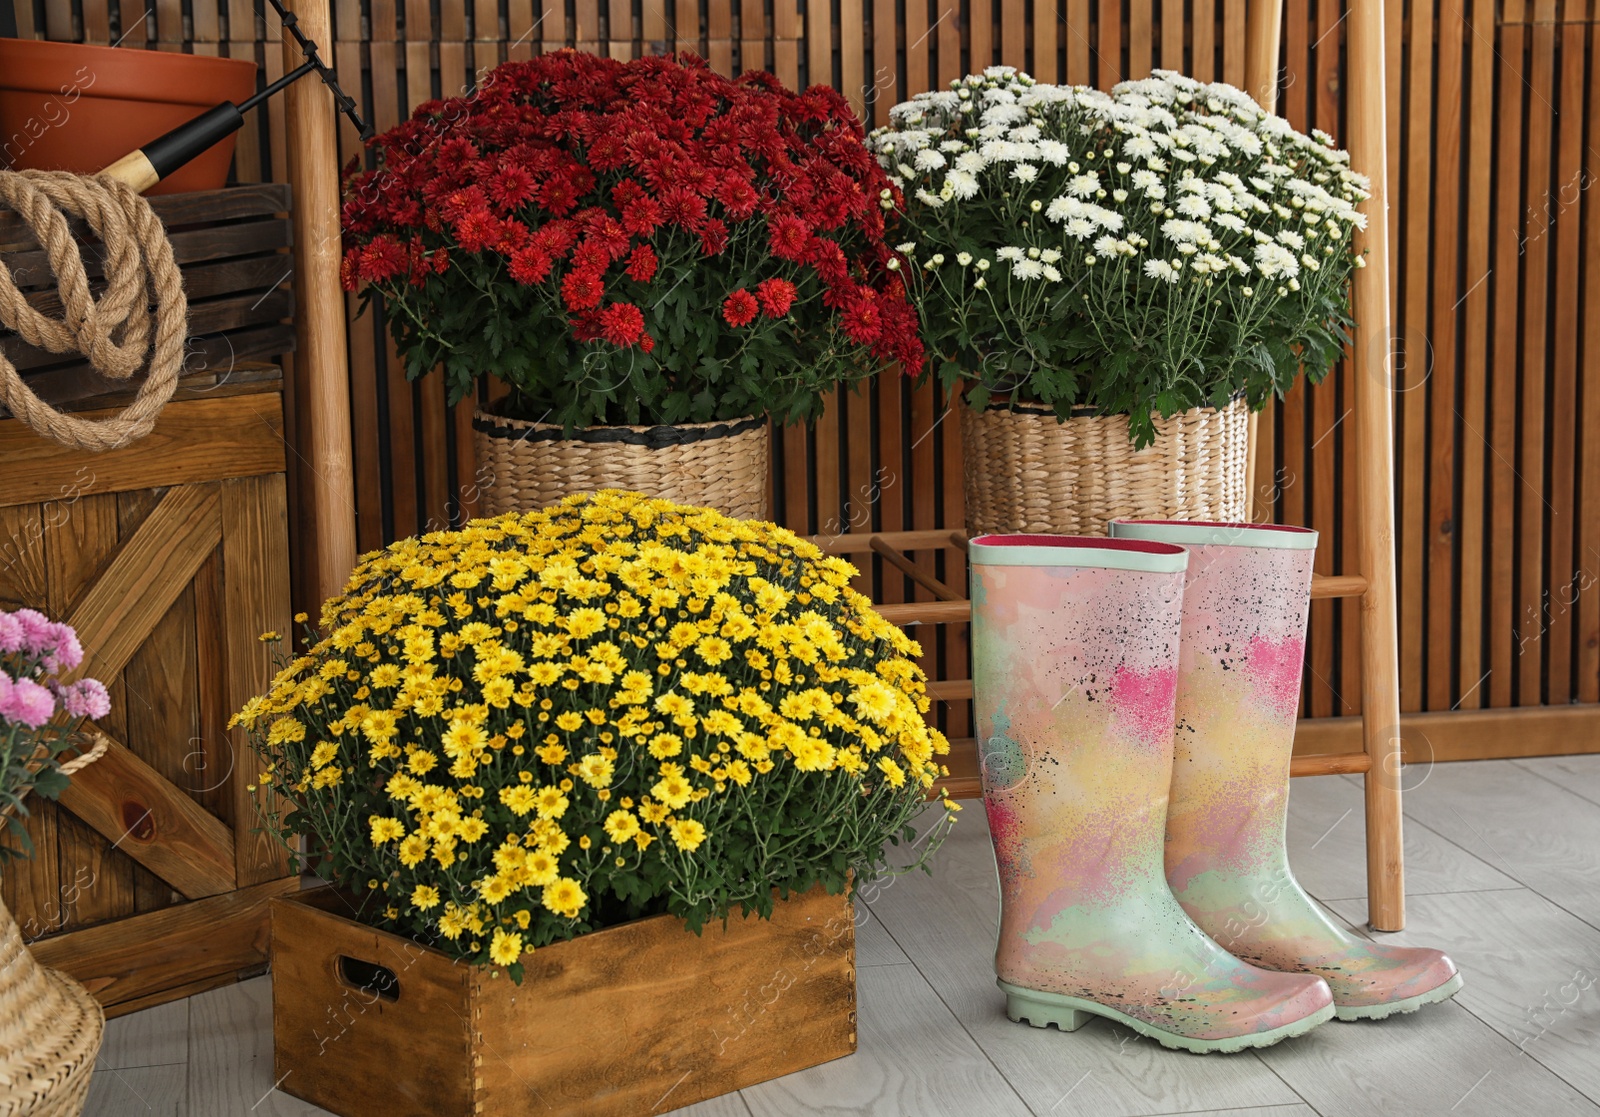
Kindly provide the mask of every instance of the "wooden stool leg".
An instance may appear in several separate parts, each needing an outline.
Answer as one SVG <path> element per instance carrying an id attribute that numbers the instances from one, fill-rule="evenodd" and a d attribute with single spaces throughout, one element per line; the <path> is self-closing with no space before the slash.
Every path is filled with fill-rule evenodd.
<path id="1" fill-rule="evenodd" d="M 1372 765 L 1365 777 L 1369 906 L 1369 922 L 1374 930 L 1397 931 L 1404 927 L 1404 896 L 1393 489 L 1392 396 L 1390 386 L 1389 254 L 1387 231 L 1386 131 L 1384 19 L 1381 0 L 1351 0 L 1348 19 L 1348 127 L 1352 167 L 1370 176 L 1372 196 L 1364 207 L 1369 223 L 1357 246 L 1366 250 L 1366 267 L 1355 274 L 1353 315 L 1357 324 L 1355 394 L 1355 414 L 1361 561 L 1368 584 L 1361 601 L 1363 740 Z"/>

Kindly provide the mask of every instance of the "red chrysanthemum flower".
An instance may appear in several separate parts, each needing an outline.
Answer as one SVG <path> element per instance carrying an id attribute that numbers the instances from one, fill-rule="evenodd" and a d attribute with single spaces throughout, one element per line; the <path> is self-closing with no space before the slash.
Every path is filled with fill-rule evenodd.
<path id="1" fill-rule="evenodd" d="M 603 285 L 599 273 L 588 269 L 576 268 L 568 272 L 562 283 L 562 295 L 564 303 L 569 311 L 587 310 L 597 306 L 603 294 Z"/>
<path id="2" fill-rule="evenodd" d="M 773 255 L 781 259 L 798 262 L 804 260 L 813 238 L 811 231 L 804 222 L 794 216 L 784 216 L 777 219 L 771 223 L 769 231 L 769 248 Z"/>
<path id="3" fill-rule="evenodd" d="M 385 234 L 374 238 L 361 253 L 359 272 L 361 278 L 369 282 L 380 282 L 406 273 L 408 269 L 408 252 L 393 236 Z"/>
<path id="4" fill-rule="evenodd" d="M 600 332 L 603 339 L 619 347 L 632 346 L 640 340 L 644 324 L 643 314 L 638 307 L 630 303 L 620 302 L 611 305 L 601 312 Z"/>
<path id="5" fill-rule="evenodd" d="M 469 212 L 454 224 L 454 231 L 457 242 L 465 251 L 478 252 L 493 244 L 500 234 L 500 222 L 485 209 Z"/>
<path id="6" fill-rule="evenodd" d="M 763 312 L 769 317 L 780 318 L 788 313 L 798 292 L 795 286 L 786 279 L 775 277 L 763 281 L 756 287 L 756 294 Z"/>
<path id="7" fill-rule="evenodd" d="M 721 221 L 713 218 L 703 222 L 698 230 L 704 256 L 716 256 L 721 254 L 727 246 L 729 238 L 727 226 Z"/>
<path id="8" fill-rule="evenodd" d="M 630 200 L 622 206 L 621 217 L 623 227 L 631 234 L 645 236 L 651 234 L 663 221 L 662 207 L 655 199 L 648 196 L 642 196 Z"/>
<path id="9" fill-rule="evenodd" d="M 757 316 L 758 306 L 756 298 L 748 291 L 741 288 L 728 295 L 722 306 L 722 314 L 727 324 L 737 328 L 747 325 Z"/>
<path id="10" fill-rule="evenodd" d="M 512 255 L 509 266 L 510 274 L 515 281 L 524 285 L 533 285 L 541 283 L 548 277 L 552 264 L 549 255 L 540 248 L 529 246 L 519 250 Z"/>
<path id="11" fill-rule="evenodd" d="M 502 164 L 499 170 L 488 179 L 488 190 L 490 196 L 503 212 L 514 210 L 529 201 L 534 196 L 536 184 L 532 175 L 524 167 Z"/>
<path id="12" fill-rule="evenodd" d="M 649 244 L 642 244 L 634 248 L 625 271 L 628 276 L 641 283 L 648 283 L 655 275 L 658 265 L 658 258 Z"/>
<path id="13" fill-rule="evenodd" d="M 880 337 L 882 322 L 874 291 L 864 287 L 858 290 L 852 304 L 845 309 L 842 319 L 842 326 L 847 335 L 860 344 L 869 345 Z"/>
<path id="14" fill-rule="evenodd" d="M 643 352 L 648 353 L 652 352 L 655 347 L 655 340 L 649 333 L 644 333 L 640 338 L 639 343 L 639 347 Z"/>

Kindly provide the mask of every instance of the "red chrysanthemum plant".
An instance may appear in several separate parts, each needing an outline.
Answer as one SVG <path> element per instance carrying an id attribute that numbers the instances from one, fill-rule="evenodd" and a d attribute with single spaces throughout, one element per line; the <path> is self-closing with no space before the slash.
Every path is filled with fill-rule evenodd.
<path id="1" fill-rule="evenodd" d="M 373 140 L 377 166 L 346 177 L 343 276 L 346 288 L 378 292 L 411 378 L 442 365 L 451 402 L 464 397 L 482 374 L 498 375 L 513 387 L 504 414 L 576 428 L 612 424 L 708 422 L 764 413 L 789 422 L 817 415 L 823 392 L 897 361 L 905 374 L 920 374 L 925 358 L 887 223 L 903 208 L 901 196 L 864 145 L 864 131 L 841 96 L 824 86 L 793 94 L 766 72 L 728 81 L 694 56 L 644 58 L 629 62 L 564 51 L 495 68 L 473 95 L 419 106 L 410 120 Z"/>

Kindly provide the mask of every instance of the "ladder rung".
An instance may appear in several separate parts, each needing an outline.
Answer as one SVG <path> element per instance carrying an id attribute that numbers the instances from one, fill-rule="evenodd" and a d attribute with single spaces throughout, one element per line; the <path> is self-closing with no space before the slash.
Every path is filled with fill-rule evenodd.
<path id="1" fill-rule="evenodd" d="M 1369 772 L 1372 766 L 1371 757 L 1363 752 L 1343 754 L 1316 754 L 1296 756 L 1291 759 L 1290 773 L 1291 777 L 1344 774 L 1361 774 Z"/>
<path id="2" fill-rule="evenodd" d="M 965 546 L 965 534 L 948 528 L 923 530 L 865 533 L 848 532 L 836 534 L 822 534 L 810 536 L 810 541 L 824 552 L 835 555 L 863 554 L 874 550 L 874 540 L 900 551 L 925 550 Z"/>
<path id="3" fill-rule="evenodd" d="M 951 752 L 944 760 L 952 774 L 939 782 L 950 787 L 952 795 L 957 798 L 977 798 L 981 796 L 981 783 L 977 776 L 978 767 L 975 738 L 957 738 L 950 742 Z M 1344 754 L 1317 754 L 1294 757 L 1291 762 L 1290 777 L 1339 774 L 1364 774 L 1372 768 L 1370 758 L 1364 753 Z"/>
<path id="4" fill-rule="evenodd" d="M 962 623 L 970 620 L 970 602 L 966 599 L 949 601 L 919 602 L 875 606 L 886 619 L 897 624 L 909 624 Z M 1366 591 L 1367 580 L 1361 575 L 1317 576 L 1313 577 L 1311 593 L 1312 599 L 1344 598 L 1360 596 Z M 869 543 L 865 550 L 872 550 Z"/>
<path id="5" fill-rule="evenodd" d="M 1313 574 L 1311 596 L 1315 599 L 1359 597 L 1364 594 L 1367 588 L 1367 579 L 1361 575 L 1327 575 Z"/>

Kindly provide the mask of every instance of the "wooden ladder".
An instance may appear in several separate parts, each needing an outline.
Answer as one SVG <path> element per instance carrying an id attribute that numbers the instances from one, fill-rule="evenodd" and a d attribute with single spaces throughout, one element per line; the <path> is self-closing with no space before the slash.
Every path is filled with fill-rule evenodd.
<path id="1" fill-rule="evenodd" d="M 1373 180 L 1364 245 L 1368 265 L 1354 274 L 1354 307 L 1360 341 L 1354 354 L 1354 440 L 1359 508 L 1353 520 L 1360 534 L 1361 573 L 1313 577 L 1311 599 L 1348 598 L 1360 602 L 1363 752 L 1293 757 L 1290 776 L 1361 774 L 1364 779 L 1370 927 L 1395 932 L 1404 926 L 1398 670 L 1393 490 L 1392 401 L 1389 386 L 1389 320 L 1384 113 L 1384 53 L 1381 0 L 1350 0 L 1347 31 L 1349 144 L 1353 165 Z M 933 600 L 876 606 L 883 616 L 899 626 L 971 622 L 971 607 L 964 588 L 957 590 L 911 559 L 910 553 L 955 548 L 964 552 L 968 541 L 962 530 L 935 529 L 812 536 L 812 542 L 828 553 L 844 556 L 875 555 L 932 595 Z M 1247 85 L 1267 108 L 1274 107 L 1282 4 L 1252 0 L 1247 15 Z M 953 739 L 946 786 L 959 798 L 981 797 L 975 739 Z M 971 700 L 971 679 L 930 680 L 928 694 L 940 702 Z M 1255 419 L 1252 415 L 1249 471 L 1254 489 Z"/>

